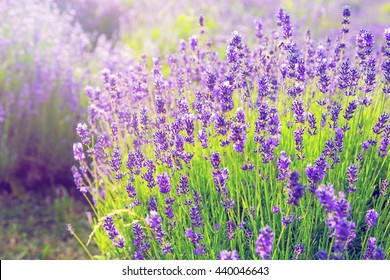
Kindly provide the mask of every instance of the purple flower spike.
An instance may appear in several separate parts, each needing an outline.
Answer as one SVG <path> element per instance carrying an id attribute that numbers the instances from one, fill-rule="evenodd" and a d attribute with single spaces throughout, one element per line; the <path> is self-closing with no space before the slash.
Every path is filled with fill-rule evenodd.
<path id="1" fill-rule="evenodd" d="M 386 255 L 382 248 L 378 246 L 374 245 L 376 244 L 376 238 L 374 237 L 370 237 L 368 240 L 367 250 L 363 257 L 364 260 L 384 260 L 386 256 Z"/>
<path id="2" fill-rule="evenodd" d="M 74 159 L 77 161 L 81 161 L 85 160 L 85 157 L 82 144 L 79 141 L 78 143 L 74 143 L 73 146 Z"/>
<path id="3" fill-rule="evenodd" d="M 348 184 L 347 189 L 351 192 L 357 191 L 356 190 L 356 188 L 354 186 L 354 185 L 359 179 L 357 178 L 358 172 L 358 168 L 355 164 L 351 164 L 347 170 L 346 175 L 347 173 L 347 180 Z"/>
<path id="4" fill-rule="evenodd" d="M 258 254 L 261 258 L 265 259 L 269 259 L 271 254 L 272 250 L 274 235 L 271 228 L 269 226 L 265 226 L 260 232 L 258 237 L 256 241 L 256 249 L 255 247 L 256 254 Z"/>
<path id="5" fill-rule="evenodd" d="M 125 240 L 119 233 L 116 228 L 114 224 L 113 219 L 111 216 L 107 216 L 104 221 L 104 222 L 103 226 L 112 242 L 115 247 L 119 248 L 123 248 L 124 246 Z"/>
<path id="6" fill-rule="evenodd" d="M 78 135 L 81 139 L 82 143 L 85 145 L 89 145 L 91 144 L 90 135 L 87 125 L 84 123 L 79 123 L 76 128 L 76 131 Z"/>
<path id="7" fill-rule="evenodd" d="M 371 55 L 372 51 L 373 51 L 374 39 L 372 33 L 362 28 L 356 38 L 357 54 L 358 55 L 360 59 L 365 60 L 367 56 Z"/>
<path id="8" fill-rule="evenodd" d="M 292 162 L 290 158 L 286 156 L 286 152 L 284 151 L 282 151 L 280 156 L 277 161 L 277 168 L 279 172 L 277 179 L 280 180 L 284 181 L 289 174 L 289 170 L 290 172 L 289 166 Z"/>
<path id="9" fill-rule="evenodd" d="M 301 241 L 300 243 L 295 246 L 294 245 L 294 250 L 295 258 L 296 260 L 300 257 L 298 256 L 301 256 L 305 251 L 304 247 Z"/>
<path id="10" fill-rule="evenodd" d="M 370 229 L 377 224 L 377 221 L 380 215 L 373 209 L 369 210 L 368 210 L 366 215 L 365 218 L 366 221 L 368 225 L 367 231 L 368 230 Z"/>
<path id="11" fill-rule="evenodd" d="M 381 188 L 380 193 L 383 197 L 387 196 L 387 191 L 389 186 L 389 182 L 386 178 L 385 180 L 382 180 L 381 184 Z"/>
<path id="12" fill-rule="evenodd" d="M 206 131 L 202 129 L 203 130 L 199 130 L 198 135 L 198 139 L 201 144 L 203 149 L 206 149 L 208 146 L 208 137 Z"/>
<path id="13" fill-rule="evenodd" d="M 169 193 L 171 189 L 171 184 L 170 179 L 168 175 L 168 173 L 164 172 L 160 174 L 158 174 L 156 179 L 159 186 L 160 192 L 164 194 Z"/>
<path id="14" fill-rule="evenodd" d="M 276 214 L 274 213 L 279 213 L 280 211 L 280 207 L 278 206 L 273 206 L 271 212 L 272 210 L 272 213 Z"/>
<path id="15" fill-rule="evenodd" d="M 240 257 L 236 250 L 232 251 L 222 250 L 217 256 L 217 260 L 239 260 L 240 258 Z"/>
<path id="16" fill-rule="evenodd" d="M 305 187 L 299 181 L 299 176 L 300 178 L 299 172 L 295 171 L 290 174 L 290 176 L 289 181 L 287 185 L 287 193 L 289 197 L 287 200 L 287 203 L 290 204 L 297 206 L 299 205 L 299 200 L 304 196 L 305 192 Z"/>

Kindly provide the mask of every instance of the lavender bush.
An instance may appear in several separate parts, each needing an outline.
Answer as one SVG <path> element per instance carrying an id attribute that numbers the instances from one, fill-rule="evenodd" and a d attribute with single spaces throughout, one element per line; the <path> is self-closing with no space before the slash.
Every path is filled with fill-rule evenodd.
<path id="1" fill-rule="evenodd" d="M 112 49 L 109 42 L 100 39 L 93 52 L 90 39 L 75 22 L 73 14 L 61 13 L 51 1 L 7 1 L 0 2 L 0 16 L 2 20 L 0 27 L 0 173 L 0 183 L 9 183 L 14 190 L 22 178 L 25 187 L 34 186 L 50 179 L 49 184 L 64 183 L 71 174 L 65 171 L 71 166 L 72 156 L 63 153 L 76 139 L 73 131 L 79 121 L 84 119 L 85 111 L 82 106 L 86 99 L 83 94 L 86 80 L 98 80 L 97 70 L 106 67 L 125 70 L 129 56 L 121 52 L 121 46 Z"/>
<path id="2" fill-rule="evenodd" d="M 384 259 L 390 254 L 388 184 L 389 170 L 388 151 L 390 131 L 389 117 L 390 29 L 384 30 L 383 46 L 375 47 L 375 38 L 369 30 L 350 28 L 351 9 L 346 6 L 342 12 L 340 31 L 333 40 L 315 42 L 308 31 L 304 39 L 296 39 L 293 19 L 282 9 L 276 13 L 276 32 L 268 32 L 259 25 L 253 30 L 258 38 L 257 45 L 249 47 L 240 33 L 233 32 L 222 57 L 205 40 L 203 18 L 199 20 L 201 33 L 181 42 L 176 53 L 167 56 L 166 61 L 156 57 L 149 67 L 146 55 L 132 65 L 130 75 L 103 70 L 104 87 L 100 90 L 88 88 L 88 123 L 80 123 L 77 130 L 81 141 L 74 144 L 74 157 L 80 166 L 72 168 L 76 186 L 85 195 L 95 215 L 91 220 L 93 230 L 87 243 L 93 239 L 100 249 L 102 258 L 141 259 Z"/>

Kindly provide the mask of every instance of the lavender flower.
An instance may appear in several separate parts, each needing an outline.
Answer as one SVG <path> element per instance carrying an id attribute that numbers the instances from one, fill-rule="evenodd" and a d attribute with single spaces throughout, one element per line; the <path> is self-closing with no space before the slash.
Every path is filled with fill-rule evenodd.
<path id="1" fill-rule="evenodd" d="M 367 250 L 363 257 L 364 260 L 384 260 L 386 255 L 382 248 L 378 246 L 376 246 L 376 238 L 374 237 L 370 237 L 368 240 Z"/>
<path id="2" fill-rule="evenodd" d="M 346 173 L 347 175 L 347 180 L 348 184 L 347 189 L 351 192 L 357 191 L 356 190 L 356 188 L 354 186 L 355 183 L 359 180 L 357 177 L 358 172 L 358 168 L 355 164 L 351 164 L 348 168 Z"/>
<path id="3" fill-rule="evenodd" d="M 256 249 L 255 247 L 256 254 L 258 254 L 261 258 L 265 259 L 269 259 L 271 254 L 272 250 L 274 235 L 270 227 L 269 226 L 265 226 L 260 232 L 258 237 L 256 241 Z"/>
<path id="4" fill-rule="evenodd" d="M 90 135 L 87 125 L 84 123 L 79 123 L 76 128 L 76 131 L 78 135 L 81 139 L 82 143 L 85 145 L 89 145 L 91 144 Z"/>
<path id="5" fill-rule="evenodd" d="M 217 260 L 239 260 L 240 258 L 240 257 L 236 250 L 231 251 L 223 250 L 217 255 Z"/>
<path id="6" fill-rule="evenodd" d="M 198 135 L 198 139 L 201 144 L 203 149 L 206 149 L 208 146 L 208 139 L 207 134 L 205 130 L 199 130 Z"/>
<path id="7" fill-rule="evenodd" d="M 390 143 L 389 139 L 385 134 L 381 140 L 380 144 L 381 144 L 378 148 L 378 156 L 382 158 L 386 157 L 388 153 L 387 147 L 390 145 Z"/>
<path id="8" fill-rule="evenodd" d="M 227 168 L 222 168 L 224 169 L 214 170 L 212 173 L 214 181 L 215 184 L 219 193 L 227 195 L 227 193 L 226 182 L 229 177 L 229 172 Z"/>
<path id="9" fill-rule="evenodd" d="M 386 178 L 385 180 L 382 180 L 381 185 L 380 193 L 383 197 L 387 196 L 387 191 L 389 186 L 389 182 Z"/>
<path id="10" fill-rule="evenodd" d="M 116 228 L 114 224 L 113 219 L 111 216 L 107 216 L 104 221 L 104 222 L 103 226 L 112 242 L 114 246 L 118 248 L 122 248 L 124 247 L 125 239 L 119 233 Z"/>
<path id="11" fill-rule="evenodd" d="M 195 227 L 203 227 L 202 216 L 201 218 L 200 212 L 198 207 L 194 206 L 192 206 L 190 210 L 190 216 L 192 224 Z"/>
<path id="12" fill-rule="evenodd" d="M 304 117 L 305 112 L 303 108 L 303 102 L 296 99 L 292 105 L 292 109 L 294 113 L 296 123 L 300 123 L 304 124 L 305 120 L 305 115 Z"/>
<path id="13" fill-rule="evenodd" d="M 327 251 L 323 250 L 319 250 L 317 254 L 316 255 L 317 259 L 320 260 L 326 260 L 328 259 L 328 255 Z"/>
<path id="14" fill-rule="evenodd" d="M 180 179 L 180 183 L 177 188 L 176 191 L 179 197 L 180 196 L 187 194 L 189 192 L 189 188 L 188 177 L 184 175 L 182 175 Z"/>
<path id="15" fill-rule="evenodd" d="M 157 175 L 156 179 L 159 186 L 160 192 L 164 194 L 166 194 L 170 192 L 171 188 L 171 184 L 170 179 L 168 173 L 164 172 L 158 175 Z"/>
<path id="16" fill-rule="evenodd" d="M 351 101 L 348 106 L 346 110 L 344 115 L 342 116 L 347 120 L 353 119 L 352 118 L 354 113 L 357 107 L 357 104 L 355 100 L 353 101 Z"/>
<path id="17" fill-rule="evenodd" d="M 280 211 L 280 207 L 278 206 L 273 206 L 271 212 L 275 214 L 275 213 L 279 213 Z"/>
<path id="18" fill-rule="evenodd" d="M 295 258 L 296 260 L 300 257 L 298 256 L 301 256 L 305 251 L 304 247 L 301 241 L 300 243 L 295 246 L 294 245 L 294 250 Z"/>
<path id="19" fill-rule="evenodd" d="M 389 114 L 385 113 L 384 113 L 380 115 L 377 122 L 372 129 L 374 133 L 378 135 L 381 134 L 385 127 L 390 117 Z"/>
<path id="20" fill-rule="evenodd" d="M 369 210 L 368 209 L 367 213 L 365 217 L 366 223 L 367 221 L 368 226 L 367 230 L 371 229 L 371 228 L 377 224 L 377 221 L 379 217 L 379 214 L 373 209 Z"/>
<path id="21" fill-rule="evenodd" d="M 195 232 L 191 228 L 187 228 L 186 230 L 186 234 L 185 235 L 187 239 L 188 237 L 194 246 L 194 254 L 197 255 L 204 255 L 206 251 L 206 249 L 205 245 L 201 243 L 202 238 L 203 240 L 203 236 L 201 233 Z"/>
<path id="22" fill-rule="evenodd" d="M 290 172 L 289 166 L 292 162 L 290 158 L 286 156 L 286 152 L 284 151 L 282 151 L 280 156 L 277 161 L 277 168 L 279 172 L 277 179 L 283 181 L 289 174 L 289 170 Z"/>
<path id="23" fill-rule="evenodd" d="M 308 133 L 311 135 L 315 135 L 317 134 L 317 130 L 316 119 L 314 115 L 314 114 L 309 112 L 307 115 L 307 120 L 309 124 Z"/>
<path id="24" fill-rule="evenodd" d="M 367 56 L 371 55 L 372 51 L 373 51 L 374 39 L 372 33 L 362 28 L 356 38 L 356 43 L 357 49 L 356 47 L 357 54 L 361 60 L 365 60 Z"/>
<path id="25" fill-rule="evenodd" d="M 73 144 L 73 150 L 74 158 L 76 161 L 80 161 L 80 162 L 85 160 L 85 157 L 82 145 L 80 142 Z"/>
<path id="26" fill-rule="evenodd" d="M 295 171 L 290 174 L 290 176 L 289 181 L 287 185 L 287 193 L 289 197 L 287 200 L 287 203 L 296 206 L 300 205 L 299 204 L 299 200 L 304 196 L 305 188 L 299 181 L 299 176 L 300 178 L 299 172 Z"/>
<path id="27" fill-rule="evenodd" d="M 237 123 L 233 124 L 231 128 L 231 133 L 229 137 L 229 139 L 233 142 L 234 148 L 236 151 L 241 153 L 245 151 L 244 150 L 246 139 L 246 134 L 247 130 L 245 122 L 245 116 L 243 111 L 242 108 L 238 108 L 237 111 L 236 115 Z"/>
<path id="28" fill-rule="evenodd" d="M 343 34 L 347 34 L 349 31 L 350 18 L 351 14 L 351 10 L 349 6 L 345 6 L 343 9 L 342 16 L 343 14 L 342 26 L 341 31 Z"/>
<path id="29" fill-rule="evenodd" d="M 229 240 L 231 240 L 235 238 L 235 234 L 234 234 L 236 227 L 234 221 L 231 220 L 227 222 L 226 237 Z"/>

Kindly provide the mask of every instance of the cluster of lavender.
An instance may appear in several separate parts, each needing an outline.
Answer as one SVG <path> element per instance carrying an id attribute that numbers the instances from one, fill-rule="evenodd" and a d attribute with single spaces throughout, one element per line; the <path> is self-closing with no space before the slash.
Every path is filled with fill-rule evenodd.
<path id="1" fill-rule="evenodd" d="M 233 32 L 223 58 L 214 50 L 211 43 L 201 44 L 205 35 L 202 17 L 199 21 L 201 33 L 180 42 L 176 53 L 167 56 L 166 63 L 156 56 L 149 65 L 146 55 L 131 65 L 132 71 L 126 75 L 103 70 L 104 90 L 86 88 L 90 103 L 88 124 L 80 124 L 77 130 L 82 142 L 74 145 L 74 157 L 81 167 L 73 167 L 78 188 L 83 192 L 87 188 L 97 214 L 104 217 L 120 209 L 118 223 L 129 220 L 135 222 L 134 235 L 123 233 L 126 239 L 124 250 L 114 253 L 121 258 L 146 258 L 150 259 L 193 258 L 243 259 L 254 258 L 305 258 L 334 259 L 357 258 L 373 259 L 386 258 L 383 247 L 388 248 L 388 226 L 382 227 L 383 232 L 375 231 L 379 224 L 388 224 L 390 220 L 389 204 L 386 200 L 389 171 L 388 140 L 390 134 L 388 82 L 389 70 L 386 64 L 390 43 L 387 29 L 384 37 L 385 43 L 379 52 L 374 53 L 374 36 L 364 28 L 356 33 L 356 50 L 347 43 L 348 36 L 353 36 L 349 26 L 351 10 L 347 6 L 343 11 L 342 29 L 334 41 L 315 42 L 308 31 L 305 44 L 301 45 L 295 39 L 291 17 L 281 8 L 276 17 L 278 29 L 268 37 L 260 24 L 256 25 L 257 44 L 252 47 L 246 45 L 240 32 Z M 103 238 L 95 238 L 104 255 L 110 251 Z"/>
<path id="2" fill-rule="evenodd" d="M 70 147 L 75 140 L 73 129 L 84 115 L 86 111 L 81 106 L 83 89 L 85 85 L 85 80 L 100 81 L 100 68 L 107 67 L 113 69 L 126 69 L 128 59 L 120 50 L 120 46 L 112 50 L 108 41 L 99 41 L 92 52 L 92 44 L 88 36 L 75 21 L 73 14 L 59 11 L 51 0 L 39 1 L 35 0 L 21 1 L 6 0 L 0 2 L 0 15 L 2 22 L 0 29 L 0 66 L 1 70 L 0 81 L 0 144 L 2 152 L 0 159 L 0 181 L 9 180 L 13 177 L 27 177 L 31 178 L 42 176 L 47 172 L 53 177 L 68 179 L 63 170 L 71 166 L 72 158 L 63 153 L 65 147 Z M 33 175 L 25 175 L 30 173 L 30 168 L 35 170 Z M 35 183 L 42 183 L 43 179 Z M 30 182 L 24 182 L 27 186 Z"/>
<path id="3" fill-rule="evenodd" d="M 92 40 L 94 45 L 97 43 L 98 38 L 102 35 L 111 40 L 118 40 L 121 26 L 126 19 L 126 12 L 127 10 L 125 4 L 120 0 L 115 0 L 107 2 L 104 2 L 96 0 L 54 0 L 60 10 L 64 12 L 71 10 L 74 14 L 74 18 L 82 27 Z"/>

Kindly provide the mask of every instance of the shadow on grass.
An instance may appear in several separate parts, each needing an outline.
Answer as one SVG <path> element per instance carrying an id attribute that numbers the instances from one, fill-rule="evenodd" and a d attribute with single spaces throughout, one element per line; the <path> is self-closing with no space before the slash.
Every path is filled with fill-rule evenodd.
<path id="1" fill-rule="evenodd" d="M 76 240 L 66 229 L 66 224 L 72 224 L 76 232 L 83 241 L 87 240 L 90 231 L 90 227 L 85 214 L 89 207 L 77 199 L 70 197 L 64 188 L 58 188 L 53 194 L 44 196 L 40 194 L 32 193 L 27 193 L 21 198 L 17 198 L 7 193 L 0 194 L 0 240 L 2 240 L 0 246 L 0 259 L 88 259 L 88 255 L 84 251 Z M 88 246 L 93 255 L 97 251 L 95 244 L 92 244 Z"/>

